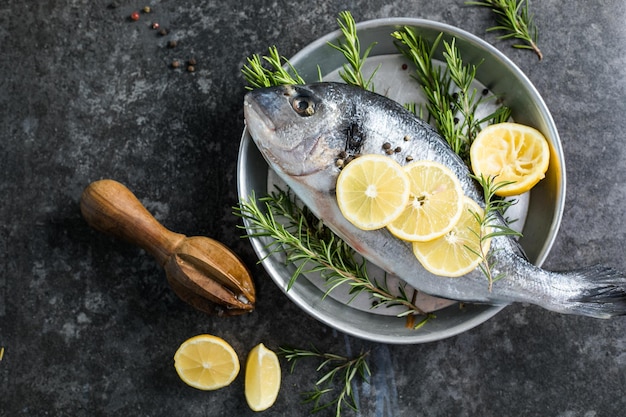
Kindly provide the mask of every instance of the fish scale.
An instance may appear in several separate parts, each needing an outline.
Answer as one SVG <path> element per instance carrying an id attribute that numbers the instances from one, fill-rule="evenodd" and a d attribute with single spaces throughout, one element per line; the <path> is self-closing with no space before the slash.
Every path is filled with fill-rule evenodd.
<path id="1" fill-rule="evenodd" d="M 351 151 L 357 154 L 385 154 L 384 143 L 390 143 L 393 149 L 399 146 L 400 150 L 388 156 L 405 165 L 408 158 L 439 162 L 451 169 L 459 179 L 465 194 L 484 207 L 482 191 L 471 177 L 468 167 L 432 127 L 396 102 L 378 94 L 345 84 L 325 82 L 299 86 L 285 86 L 254 90 L 246 94 L 244 101 L 244 115 L 250 135 L 268 164 L 310 210 L 349 245 L 371 262 L 427 294 L 453 300 L 499 305 L 520 302 L 535 304 L 552 311 L 602 318 L 626 314 L 626 277 L 620 272 L 599 265 L 567 272 L 546 271 L 529 262 L 515 239 L 508 236 L 493 237 L 491 245 L 492 265 L 495 276 L 504 275 L 490 288 L 485 274 L 478 269 L 460 278 L 445 278 L 427 272 L 413 255 L 411 244 L 396 238 L 385 228 L 373 231 L 360 230 L 347 221 L 340 212 L 335 195 L 335 185 L 341 166 L 336 163 L 342 152 Z"/>

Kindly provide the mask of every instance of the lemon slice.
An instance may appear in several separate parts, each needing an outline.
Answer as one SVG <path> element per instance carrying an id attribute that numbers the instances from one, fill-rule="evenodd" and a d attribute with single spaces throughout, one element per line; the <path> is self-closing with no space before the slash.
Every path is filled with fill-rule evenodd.
<path id="1" fill-rule="evenodd" d="M 245 376 L 245 398 L 250 408 L 254 411 L 262 411 L 267 409 L 273 405 L 277 397 L 280 388 L 281 378 L 281 371 L 279 362 L 276 354 L 261 343 L 251 350 L 247 358 Z"/>
<path id="2" fill-rule="evenodd" d="M 441 237 L 427 242 L 413 242 L 413 252 L 425 269 L 437 275 L 449 277 L 458 277 L 469 273 L 479 265 L 483 258 L 480 254 L 480 239 L 479 235 L 480 225 L 475 215 L 482 217 L 484 213 L 483 209 L 479 207 L 477 203 L 468 197 L 463 197 L 463 210 L 459 220 L 450 231 Z M 487 254 L 490 244 L 490 239 L 484 239 L 482 245 L 482 253 Z"/>
<path id="3" fill-rule="evenodd" d="M 550 154 L 548 142 L 541 132 L 531 127 L 515 123 L 501 123 L 488 126 L 477 135 L 470 148 L 470 157 L 472 169 L 475 175 L 480 176 L 481 174 L 487 177 L 496 176 L 495 182 L 513 182 L 510 184 L 502 187 L 495 193 L 500 196 L 509 196 L 521 194 L 529 190 L 544 177 L 549 165 Z"/>
<path id="4" fill-rule="evenodd" d="M 227 386 L 235 379 L 239 372 L 240 366 L 236 352 L 228 343 L 219 337 L 207 334 L 202 334 L 191 338 L 182 343 L 174 355 L 175 369 L 182 380 L 188 385 L 201 390 L 213 390 Z"/>
<path id="5" fill-rule="evenodd" d="M 409 202 L 400 216 L 390 223 L 387 227 L 393 235 L 401 239 L 409 241 L 428 241 L 439 237 L 451 230 L 461 217 L 463 206 L 463 192 L 460 182 L 454 173 L 447 167 L 439 163 L 431 161 L 414 161 L 405 166 L 404 169 L 410 180 L 410 195 Z"/>
<path id="6" fill-rule="evenodd" d="M 342 214 L 353 224 L 363 230 L 374 230 L 384 227 L 401 214 L 408 202 L 410 185 L 408 177 L 399 163 L 386 156 L 373 154 L 369 154 L 358 157 L 345 166 L 338 177 L 336 188 L 337 201 Z"/>

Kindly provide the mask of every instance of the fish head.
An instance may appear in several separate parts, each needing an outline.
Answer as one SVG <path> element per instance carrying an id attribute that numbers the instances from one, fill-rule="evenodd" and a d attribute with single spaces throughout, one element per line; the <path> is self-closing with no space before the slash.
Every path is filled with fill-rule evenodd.
<path id="1" fill-rule="evenodd" d="M 345 102 L 338 97 L 342 92 L 329 87 L 324 83 L 305 85 L 290 85 L 253 90 L 246 94 L 244 101 L 244 114 L 247 128 L 255 143 L 271 166 L 289 176 L 297 177 L 310 175 L 333 168 L 336 160 L 345 143 L 345 128 L 341 127 L 345 123 L 343 107 Z"/>

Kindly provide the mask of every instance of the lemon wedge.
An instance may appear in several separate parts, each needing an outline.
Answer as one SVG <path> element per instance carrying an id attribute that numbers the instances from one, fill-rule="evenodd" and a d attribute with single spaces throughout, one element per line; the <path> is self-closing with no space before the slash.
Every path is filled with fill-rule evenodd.
<path id="1" fill-rule="evenodd" d="M 245 382 L 245 398 L 250 408 L 254 411 L 262 411 L 267 409 L 273 405 L 277 398 L 281 382 L 281 370 L 277 355 L 271 350 L 265 347 L 261 342 L 251 350 L 246 361 Z"/>

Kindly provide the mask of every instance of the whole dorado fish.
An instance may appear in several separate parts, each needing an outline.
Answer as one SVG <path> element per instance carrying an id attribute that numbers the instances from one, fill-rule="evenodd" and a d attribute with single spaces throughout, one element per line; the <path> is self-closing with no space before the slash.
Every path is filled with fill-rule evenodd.
<path id="1" fill-rule="evenodd" d="M 411 244 L 394 237 L 385 228 L 373 231 L 360 230 L 345 219 L 338 207 L 335 195 L 335 186 L 340 169 L 336 160 L 360 154 L 384 154 L 383 143 L 402 142 L 402 151 L 390 156 L 403 165 L 408 154 L 415 160 L 430 160 L 439 162 L 450 168 L 460 180 L 465 194 L 484 206 L 482 192 L 472 178 L 466 165 L 431 127 L 395 102 L 380 95 L 340 83 L 318 83 L 304 86 L 283 86 L 251 91 L 245 96 L 244 111 L 247 128 L 267 162 L 311 211 L 361 255 L 388 272 L 396 275 L 412 286 L 430 295 L 461 301 L 494 304 L 508 304 L 512 302 L 532 303 L 557 312 L 604 318 L 626 314 L 626 278 L 617 271 L 599 266 L 561 273 L 546 271 L 530 263 L 514 239 L 505 235 L 492 239 L 491 250 L 495 259 L 495 275 L 503 273 L 505 277 L 495 282 L 490 291 L 486 276 L 478 269 L 460 278 L 447 278 L 428 273 L 413 254 Z"/>

